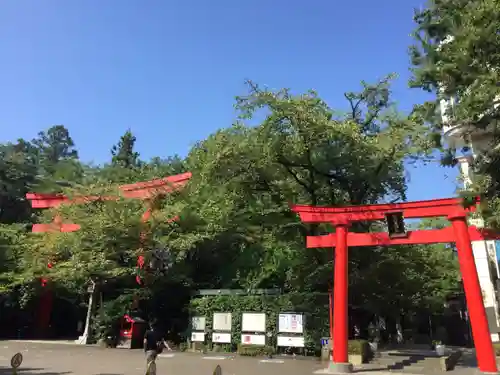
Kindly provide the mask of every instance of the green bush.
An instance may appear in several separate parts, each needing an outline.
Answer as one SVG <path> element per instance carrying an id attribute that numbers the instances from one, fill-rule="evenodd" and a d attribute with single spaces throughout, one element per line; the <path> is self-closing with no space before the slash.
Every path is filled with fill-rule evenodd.
<path id="1" fill-rule="evenodd" d="M 363 362 L 367 361 L 372 358 L 373 354 L 370 347 L 369 342 L 366 340 L 349 340 L 348 345 L 348 354 L 355 355 L 361 355 Z"/>
<path id="2" fill-rule="evenodd" d="M 207 350 L 206 345 L 205 343 L 201 342 L 192 342 L 191 345 L 192 350 L 197 351 L 203 352 Z"/>
<path id="3" fill-rule="evenodd" d="M 92 319 L 91 326 L 94 340 L 104 340 L 109 336 L 118 337 L 121 326 L 121 320 L 125 314 L 129 314 L 133 296 L 129 294 L 122 294 L 118 298 L 104 302 L 103 306 L 97 311 L 97 315 Z"/>
<path id="4" fill-rule="evenodd" d="M 494 343 L 493 345 L 495 352 L 496 356 L 500 356 L 500 343 Z"/>
<path id="5" fill-rule="evenodd" d="M 227 352 L 232 352 L 232 344 L 223 344 L 213 343 L 212 350 L 214 352 L 224 352 L 229 353 Z"/>
<path id="6" fill-rule="evenodd" d="M 184 342 L 183 342 L 179 344 L 179 350 L 182 352 L 188 351 L 187 350 L 189 346 L 188 343 Z"/>
<path id="7" fill-rule="evenodd" d="M 237 352 L 239 355 L 246 356 L 253 356 L 251 357 L 260 356 L 265 356 L 274 354 L 275 352 L 274 348 L 270 346 L 250 345 L 243 344 L 239 344 L 238 347 Z"/>

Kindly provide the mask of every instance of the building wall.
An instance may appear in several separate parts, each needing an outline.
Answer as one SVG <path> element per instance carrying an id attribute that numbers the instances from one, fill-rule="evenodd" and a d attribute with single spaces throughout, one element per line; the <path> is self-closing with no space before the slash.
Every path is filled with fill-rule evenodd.
<path id="1" fill-rule="evenodd" d="M 495 250 L 495 241 L 473 241 L 472 246 L 477 270 L 480 284 L 483 295 L 484 304 L 488 318 L 489 326 L 493 342 L 499 342 L 500 324 L 497 306 L 497 295 L 494 281 L 493 280 L 497 278 L 497 270 L 494 262 L 492 262 L 491 249 Z M 495 254 L 492 255 L 496 258 Z"/>

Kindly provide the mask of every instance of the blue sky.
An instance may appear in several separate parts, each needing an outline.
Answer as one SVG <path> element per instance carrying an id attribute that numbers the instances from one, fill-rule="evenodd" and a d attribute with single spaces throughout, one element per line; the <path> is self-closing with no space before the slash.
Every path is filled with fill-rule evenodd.
<path id="1" fill-rule="evenodd" d="M 294 0 L 253 0 L 249 1 L 219 0 L 2 0 L 0 7 L 0 141 L 34 137 L 38 131 L 56 123 L 68 126 L 84 161 L 102 162 L 109 159 L 109 149 L 129 127 L 138 138 L 138 150 L 143 158 L 186 153 L 192 144 L 219 128 L 229 126 L 235 117 L 233 108 L 234 96 L 245 92 L 244 80 L 248 78 L 274 88 L 289 87 L 298 92 L 313 88 L 334 108 L 344 109 L 343 92 L 358 89 L 360 80 L 374 81 L 391 72 L 399 73 L 399 78 L 394 85 L 394 98 L 402 110 L 409 110 L 413 103 L 424 101 L 424 93 L 407 88 L 409 62 L 407 52 L 411 39 L 413 9 L 422 5 L 424 0 L 347 1 L 316 0 L 307 2 Z M 456 187 L 456 171 L 433 165 L 410 169 L 409 199 L 427 199 L 452 195 Z"/>

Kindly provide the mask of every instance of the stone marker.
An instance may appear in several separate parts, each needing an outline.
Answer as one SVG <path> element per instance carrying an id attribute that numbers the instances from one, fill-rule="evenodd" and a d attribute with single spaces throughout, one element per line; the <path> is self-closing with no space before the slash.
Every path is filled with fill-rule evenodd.
<path id="1" fill-rule="evenodd" d="M 13 372 L 14 375 L 17 374 L 17 368 L 22 364 L 23 358 L 22 354 L 19 352 L 12 357 L 10 362 Z"/>
<path id="2" fill-rule="evenodd" d="M 214 370 L 213 373 L 213 375 L 222 375 L 222 370 L 220 365 L 217 365 Z"/>

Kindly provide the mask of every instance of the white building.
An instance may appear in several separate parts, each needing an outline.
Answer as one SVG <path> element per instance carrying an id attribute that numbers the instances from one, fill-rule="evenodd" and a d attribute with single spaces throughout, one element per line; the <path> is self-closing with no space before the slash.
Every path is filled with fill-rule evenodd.
<path id="1" fill-rule="evenodd" d="M 499 304 L 498 284 L 497 280 L 500 276 L 500 272 L 498 264 L 500 257 L 500 241 L 472 241 L 472 246 L 476 265 L 480 283 L 483 294 L 484 304 L 488 318 L 491 335 L 493 342 L 500 342 L 500 318 L 498 310 Z M 447 114 L 452 111 L 456 98 L 441 100 L 441 111 L 443 123 L 443 135 L 448 145 L 458 150 L 468 145 L 470 151 L 465 155 L 459 158 L 459 165 L 464 187 L 467 188 L 472 182 L 474 177 L 470 165 L 476 155 L 480 154 L 482 150 L 490 146 L 489 141 L 491 138 L 487 132 L 471 128 L 465 124 L 457 124 L 452 121 Z M 479 217 L 473 217 L 468 224 L 480 227 L 484 226 L 484 221 Z"/>

